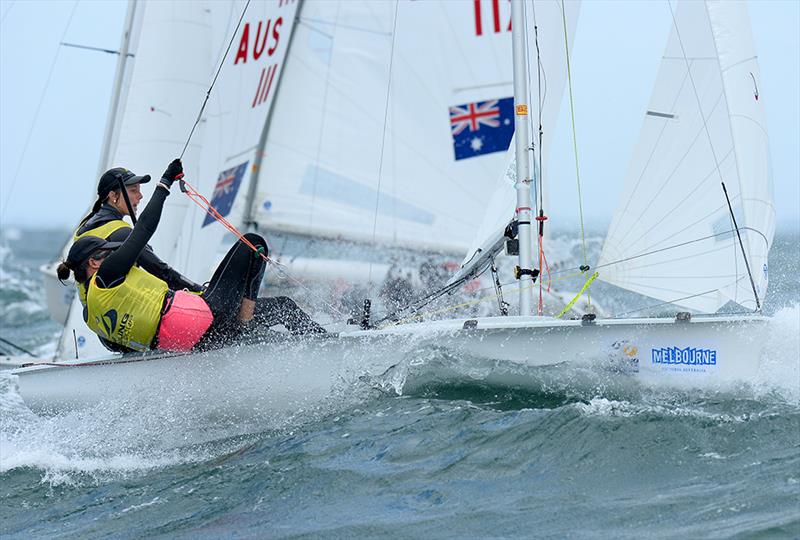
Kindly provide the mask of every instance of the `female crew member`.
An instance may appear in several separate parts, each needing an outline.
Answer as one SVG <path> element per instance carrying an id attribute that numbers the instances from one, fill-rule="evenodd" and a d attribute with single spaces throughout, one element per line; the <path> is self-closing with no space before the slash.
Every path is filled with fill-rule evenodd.
<path id="1" fill-rule="evenodd" d="M 240 241 L 236 243 L 221 262 L 202 296 L 170 289 L 166 282 L 136 265 L 136 261 L 157 227 L 165 200 L 174 181 L 183 176 L 181 161 L 175 160 L 170 165 L 133 230 L 124 243 L 112 242 L 93 236 L 83 237 L 74 243 L 63 266 L 64 271 L 73 270 L 77 282 L 85 284 L 87 291 L 87 324 L 97 334 L 119 345 L 136 350 L 160 349 L 184 351 L 196 347 L 223 342 L 240 334 L 244 325 L 257 314 L 273 314 L 277 306 L 286 304 L 283 299 L 257 299 L 265 268 L 265 260 Z M 279 321 L 294 333 L 325 331 L 300 311 L 301 317 L 295 312 Z M 249 242 L 267 252 L 266 242 L 257 234 L 248 233 L 245 237 Z"/>
<path id="2" fill-rule="evenodd" d="M 98 181 L 97 191 L 98 197 L 90 213 L 80 222 L 73 239 L 75 241 L 84 236 L 97 236 L 110 241 L 123 242 L 131 232 L 131 226 L 122 218 L 127 215 L 135 214 L 142 197 L 140 185 L 151 181 L 150 175 L 139 176 L 126 168 L 116 167 L 105 172 Z M 149 246 L 145 246 L 136 264 L 164 281 L 174 290 L 186 289 L 195 292 L 202 292 L 202 287 L 183 276 L 158 257 Z M 124 184 L 131 205 L 129 208 L 119 184 Z M 85 295 L 83 291 L 78 287 L 82 303 Z"/>
<path id="3" fill-rule="evenodd" d="M 142 198 L 140 184 L 150 182 L 150 175 L 139 176 L 125 168 L 117 167 L 106 171 L 100 178 L 97 188 L 98 197 L 91 211 L 80 223 L 73 237 L 73 242 L 85 236 L 96 236 L 109 241 L 123 242 L 131 232 L 131 225 L 122 219 L 125 215 L 134 216 L 138 205 Z M 142 251 L 137 261 L 140 267 L 166 282 L 171 290 L 185 289 L 194 292 L 202 292 L 202 287 L 183 276 L 158 257 L 148 245 Z M 86 289 L 84 285 L 76 281 L 78 297 L 84 309 L 84 320 L 86 320 Z M 118 352 L 127 352 L 126 348 L 98 336 L 102 344 L 110 350 Z M 128 196 L 126 201 L 119 184 L 123 184 Z M 65 281 L 69 275 L 67 271 L 58 277 Z"/>

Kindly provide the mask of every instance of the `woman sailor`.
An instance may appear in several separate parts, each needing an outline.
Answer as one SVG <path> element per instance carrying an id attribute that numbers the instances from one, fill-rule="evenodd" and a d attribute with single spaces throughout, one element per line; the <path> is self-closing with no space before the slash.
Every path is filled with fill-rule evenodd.
<path id="1" fill-rule="evenodd" d="M 201 296 L 182 290 L 172 290 L 165 281 L 135 264 L 157 227 L 166 198 L 174 181 L 183 176 L 181 161 L 175 160 L 170 165 L 137 223 L 124 242 L 111 242 L 95 236 L 83 236 L 72 245 L 66 261 L 59 266 L 59 272 L 68 275 L 70 270 L 75 273 L 75 280 L 86 287 L 86 324 L 99 336 L 125 348 L 141 351 L 152 349 L 184 351 L 200 346 L 223 343 L 238 336 L 257 315 L 261 318 L 274 314 L 276 307 L 285 303 L 281 299 L 257 299 L 265 268 L 265 261 L 240 240 L 228 251 Z M 294 332 L 325 331 L 304 315 L 300 319 L 306 325 L 292 328 L 297 316 L 292 317 L 283 316 L 279 322 Z M 248 233 L 244 237 L 257 248 L 267 253 L 266 241 L 258 234 Z"/>
<path id="2" fill-rule="evenodd" d="M 125 168 L 117 167 L 107 171 L 101 176 L 97 188 L 98 197 L 91 211 L 80 223 L 73 237 L 73 242 L 85 236 L 96 236 L 112 242 L 123 242 L 131 232 L 131 225 L 123 220 L 124 216 L 135 216 L 138 205 L 142 198 L 140 185 L 151 181 L 150 175 L 139 176 Z M 202 287 L 183 276 L 158 257 L 148 244 L 139 257 L 137 264 L 150 273 L 163 280 L 174 290 L 185 289 L 194 292 L 202 292 Z M 81 300 L 85 304 L 85 291 L 79 283 L 78 288 Z M 121 185 L 125 186 L 127 197 L 122 193 Z"/>

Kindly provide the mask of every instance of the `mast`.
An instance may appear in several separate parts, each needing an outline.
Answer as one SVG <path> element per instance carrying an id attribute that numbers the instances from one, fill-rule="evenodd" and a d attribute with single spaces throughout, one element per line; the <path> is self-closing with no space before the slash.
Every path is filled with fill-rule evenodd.
<path id="1" fill-rule="evenodd" d="M 512 16 L 513 67 L 515 116 L 515 135 L 516 173 L 515 188 L 517 196 L 516 215 L 518 226 L 519 250 L 519 266 L 517 271 L 520 283 L 519 315 L 528 316 L 533 315 L 533 271 L 531 267 L 532 260 L 531 191 L 531 182 L 527 143 L 529 139 L 528 114 L 527 59 L 525 47 L 525 18 L 522 0 L 511 0 Z"/>
<path id="2" fill-rule="evenodd" d="M 280 92 L 282 77 L 279 76 L 272 104 L 266 118 L 254 157 L 253 172 L 251 176 L 245 201 L 243 224 L 249 226 L 255 226 L 256 224 L 253 206 L 253 202 L 257 193 L 258 184 L 267 138 L 269 132 L 277 98 Z M 283 69 L 288 61 L 291 48 L 296 32 L 294 31 L 299 22 L 304 3 L 303 0 L 300 0 L 292 25 L 284 61 L 281 69 Z"/>
<path id="3" fill-rule="evenodd" d="M 108 168 L 112 145 L 122 92 L 122 86 L 124 81 L 132 36 L 132 32 L 138 0 L 129 0 L 117 64 L 109 109 L 98 166 L 97 179 Z"/>

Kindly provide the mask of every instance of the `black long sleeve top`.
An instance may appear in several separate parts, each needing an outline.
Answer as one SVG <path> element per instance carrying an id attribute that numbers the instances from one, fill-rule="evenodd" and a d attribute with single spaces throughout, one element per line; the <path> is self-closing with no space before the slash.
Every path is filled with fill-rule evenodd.
<path id="1" fill-rule="evenodd" d="M 169 288 L 173 290 L 187 289 L 194 292 L 200 292 L 202 287 L 180 274 L 157 256 L 149 245 L 145 245 L 138 258 L 137 262 L 141 268 L 166 282 Z M 79 227 L 77 234 L 81 234 L 114 220 L 120 220 L 124 217 L 118 210 L 106 202 L 97 213 Z M 122 228 L 115 231 L 105 239 L 110 241 L 125 242 L 132 230 L 128 228 Z M 156 191 L 165 191 L 159 187 Z"/>
<path id="2" fill-rule="evenodd" d="M 122 245 L 106 257 L 97 272 L 96 283 L 100 288 L 113 288 L 123 281 L 131 269 L 137 262 L 155 231 L 159 223 L 165 200 L 169 194 L 168 190 L 157 186 L 150 200 L 130 233 Z"/>

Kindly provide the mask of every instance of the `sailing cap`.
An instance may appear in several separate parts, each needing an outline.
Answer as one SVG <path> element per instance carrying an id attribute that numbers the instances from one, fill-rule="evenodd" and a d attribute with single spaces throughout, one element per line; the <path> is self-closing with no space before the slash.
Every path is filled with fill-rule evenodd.
<path id="1" fill-rule="evenodd" d="M 69 251 L 65 264 L 73 271 L 78 268 L 95 252 L 101 249 L 112 250 L 118 248 L 123 242 L 111 242 L 99 237 L 93 236 L 84 236 L 73 243 Z"/>
<path id="2" fill-rule="evenodd" d="M 151 179 L 151 175 L 138 176 L 130 170 L 120 167 L 107 170 L 100 178 L 97 191 L 100 198 L 104 199 L 110 192 L 119 187 L 120 178 L 126 186 L 149 182 Z"/>

